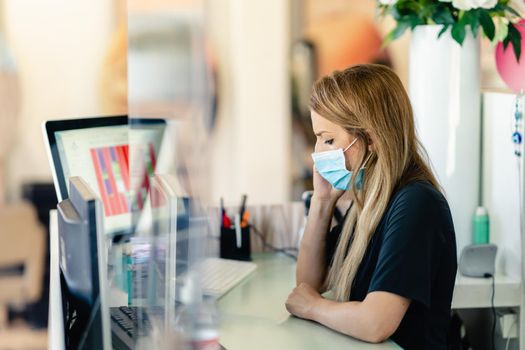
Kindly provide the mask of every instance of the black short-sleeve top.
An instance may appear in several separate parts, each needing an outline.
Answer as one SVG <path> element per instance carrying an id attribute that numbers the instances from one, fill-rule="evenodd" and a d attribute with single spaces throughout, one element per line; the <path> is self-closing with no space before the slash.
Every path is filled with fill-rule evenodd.
<path id="1" fill-rule="evenodd" d="M 447 349 L 447 339 L 453 291 L 457 267 L 455 233 L 449 207 L 443 195 L 427 182 L 411 182 L 395 192 L 375 232 L 370 241 L 353 283 L 350 301 L 363 301 L 368 293 L 376 291 L 384 291 L 396 294 L 411 300 L 410 305 L 398 328 L 390 338 L 404 349 Z M 331 263 L 342 227 L 338 224 L 328 233 L 326 241 L 326 250 L 327 264 Z"/>

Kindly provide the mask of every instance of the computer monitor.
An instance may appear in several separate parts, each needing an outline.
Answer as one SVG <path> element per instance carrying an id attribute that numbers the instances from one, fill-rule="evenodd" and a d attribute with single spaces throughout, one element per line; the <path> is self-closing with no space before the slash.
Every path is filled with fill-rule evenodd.
<path id="1" fill-rule="evenodd" d="M 102 200 L 104 215 L 104 227 L 107 234 L 116 235 L 132 233 L 139 215 L 132 215 L 142 210 L 148 198 L 149 180 L 157 168 L 157 160 L 166 125 L 166 120 L 129 118 L 124 115 L 81 119 L 48 121 L 43 124 L 43 130 L 58 198 L 60 201 L 69 197 L 68 178 L 75 176 L 81 176 Z"/>
<path id="2" fill-rule="evenodd" d="M 96 194 L 92 191 L 87 183 L 80 177 L 70 178 L 69 197 L 58 204 L 59 270 L 65 343 L 66 349 L 110 349 L 111 343 L 111 338 L 108 307 L 106 296 L 107 287 L 106 260 L 104 236 L 102 229 L 102 205 Z"/>

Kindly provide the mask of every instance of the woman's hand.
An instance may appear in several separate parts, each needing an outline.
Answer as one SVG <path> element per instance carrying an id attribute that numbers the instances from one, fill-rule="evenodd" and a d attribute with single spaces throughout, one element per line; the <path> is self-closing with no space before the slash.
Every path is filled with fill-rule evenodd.
<path id="1" fill-rule="evenodd" d="M 324 202 L 328 202 L 335 203 L 343 195 L 345 191 L 336 189 L 326 180 L 318 173 L 314 165 L 313 170 L 313 178 L 314 196 L 315 198 Z"/>
<path id="2" fill-rule="evenodd" d="M 287 310 L 292 314 L 298 317 L 306 319 L 312 319 L 312 311 L 318 301 L 322 299 L 321 295 L 313 288 L 306 283 L 302 283 L 294 288 L 287 300 L 285 304 Z"/>

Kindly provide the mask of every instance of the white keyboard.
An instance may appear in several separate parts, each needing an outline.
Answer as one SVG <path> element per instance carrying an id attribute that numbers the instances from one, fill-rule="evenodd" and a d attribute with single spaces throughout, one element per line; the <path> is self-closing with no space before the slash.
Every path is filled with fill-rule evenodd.
<path id="1" fill-rule="evenodd" d="M 216 258 L 206 258 L 200 267 L 200 273 L 202 286 L 204 294 L 218 299 L 249 275 L 256 270 L 257 265 L 254 263 L 235 260 Z"/>

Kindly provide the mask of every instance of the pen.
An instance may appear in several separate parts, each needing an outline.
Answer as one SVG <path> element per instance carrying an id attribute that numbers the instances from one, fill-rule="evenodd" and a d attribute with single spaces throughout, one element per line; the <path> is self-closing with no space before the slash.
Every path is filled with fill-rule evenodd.
<path id="1" fill-rule="evenodd" d="M 223 227 L 230 228 L 231 228 L 231 222 L 229 218 L 226 214 L 224 214 L 223 219 Z"/>
<path id="2" fill-rule="evenodd" d="M 246 208 L 246 204 L 247 196 L 248 195 L 244 194 L 242 196 L 240 209 L 239 213 L 240 217 L 240 219 L 242 219 Z"/>
<path id="3" fill-rule="evenodd" d="M 241 227 L 243 228 L 248 226 L 248 221 L 250 214 L 249 210 L 245 210 L 245 211 L 242 217 L 241 223 Z"/>
<path id="4" fill-rule="evenodd" d="M 241 218 L 239 214 L 235 214 L 234 220 L 235 222 L 236 241 L 236 244 L 237 248 L 241 248 L 242 243 L 241 238 L 242 240 L 241 233 Z"/>
<path id="5" fill-rule="evenodd" d="M 220 201 L 221 220 L 221 223 L 224 228 L 225 227 L 230 228 L 231 226 L 231 222 L 229 218 L 226 213 L 226 210 L 225 210 L 223 198 L 221 196 Z"/>

